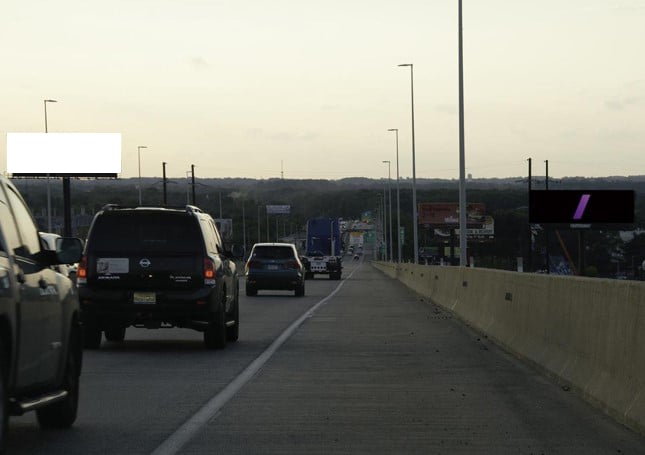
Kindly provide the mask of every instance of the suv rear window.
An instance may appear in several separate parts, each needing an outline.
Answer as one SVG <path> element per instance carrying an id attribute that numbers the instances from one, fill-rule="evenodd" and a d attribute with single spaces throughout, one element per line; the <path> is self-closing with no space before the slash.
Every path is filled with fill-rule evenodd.
<path id="1" fill-rule="evenodd" d="M 254 249 L 252 257 L 260 259 L 294 259 L 294 254 L 293 249 L 289 247 L 277 246 L 259 246 Z"/>
<path id="2" fill-rule="evenodd" d="M 203 248 L 200 242 L 201 234 L 193 218 L 182 213 L 149 213 L 132 211 L 117 213 L 105 213 L 96 219 L 90 234 L 90 244 L 93 250 L 104 252 L 117 252 L 121 251 L 138 252 L 189 253 L 201 253 Z"/>

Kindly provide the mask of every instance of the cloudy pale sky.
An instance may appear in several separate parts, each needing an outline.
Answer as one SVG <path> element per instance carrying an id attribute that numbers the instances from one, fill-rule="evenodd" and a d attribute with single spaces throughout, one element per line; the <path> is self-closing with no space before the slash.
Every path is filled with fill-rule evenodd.
<path id="1" fill-rule="evenodd" d="M 386 129 L 399 128 L 399 165 L 402 178 L 412 175 L 410 70 L 397 64 L 414 63 L 414 81 L 417 178 L 458 178 L 457 0 L 234 0 L 3 0 L 0 10 L 0 135 L 0 172 L 6 172 L 6 132 L 44 132 L 43 99 L 56 99 L 47 107 L 49 132 L 122 133 L 122 177 L 137 176 L 137 146 L 145 145 L 140 157 L 143 176 L 160 176 L 163 160 L 171 177 L 183 176 L 193 163 L 198 177 L 270 177 L 301 178 L 387 177 L 386 160 L 392 160 L 392 176 L 396 173 L 395 135 Z M 466 168 L 475 177 L 502 177 L 526 175 L 527 158 L 533 158 L 537 175 L 547 159 L 551 176 L 645 175 L 645 0 L 463 0 L 465 88 Z"/>

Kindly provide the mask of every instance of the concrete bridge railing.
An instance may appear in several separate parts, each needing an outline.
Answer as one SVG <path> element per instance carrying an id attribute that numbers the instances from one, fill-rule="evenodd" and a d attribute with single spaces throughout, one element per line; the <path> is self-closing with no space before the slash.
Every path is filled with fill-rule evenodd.
<path id="1" fill-rule="evenodd" d="M 511 272 L 485 269 L 374 262 L 375 267 L 446 309 L 487 336 L 508 351 L 539 368 L 548 375 L 567 385 L 617 420 L 645 435 L 645 283 L 640 282 Z"/>

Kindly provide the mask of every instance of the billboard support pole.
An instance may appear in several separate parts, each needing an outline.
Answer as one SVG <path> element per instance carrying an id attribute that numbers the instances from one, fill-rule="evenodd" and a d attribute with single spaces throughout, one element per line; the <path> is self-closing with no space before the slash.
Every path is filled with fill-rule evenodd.
<path id="1" fill-rule="evenodd" d="M 545 234 L 545 238 L 546 266 L 546 273 L 550 275 L 550 258 L 549 256 L 550 252 L 549 245 L 550 241 L 549 228 L 547 224 L 544 227 Z M 549 189 L 548 185 L 549 183 L 549 171 L 548 160 L 545 160 L 546 169 L 545 174 L 545 191 Z"/>
<path id="2" fill-rule="evenodd" d="M 71 220 L 71 198 L 70 181 L 70 177 L 62 177 L 63 185 L 63 201 L 64 219 L 64 223 L 63 236 L 68 237 L 72 237 Z"/>
<path id="3" fill-rule="evenodd" d="M 167 205 L 167 187 L 166 166 L 167 162 L 162 162 L 163 183 L 163 206 Z"/>

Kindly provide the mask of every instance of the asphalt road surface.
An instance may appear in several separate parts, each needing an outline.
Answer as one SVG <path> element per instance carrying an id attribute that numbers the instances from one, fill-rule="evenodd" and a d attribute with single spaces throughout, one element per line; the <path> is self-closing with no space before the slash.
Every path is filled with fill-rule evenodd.
<path id="1" fill-rule="evenodd" d="M 17 454 L 381 454 L 645 454 L 645 438 L 614 422 L 573 394 L 565 390 L 506 353 L 441 310 L 362 261 L 346 260 L 342 282 L 319 277 L 306 283 L 306 297 L 297 299 L 292 292 L 262 292 L 256 297 L 241 296 L 240 340 L 221 351 L 205 350 L 200 332 L 179 329 L 128 329 L 124 344 L 104 343 L 99 351 L 85 351 L 78 422 L 66 431 L 40 431 L 33 413 L 10 420 L 7 453 Z"/>

